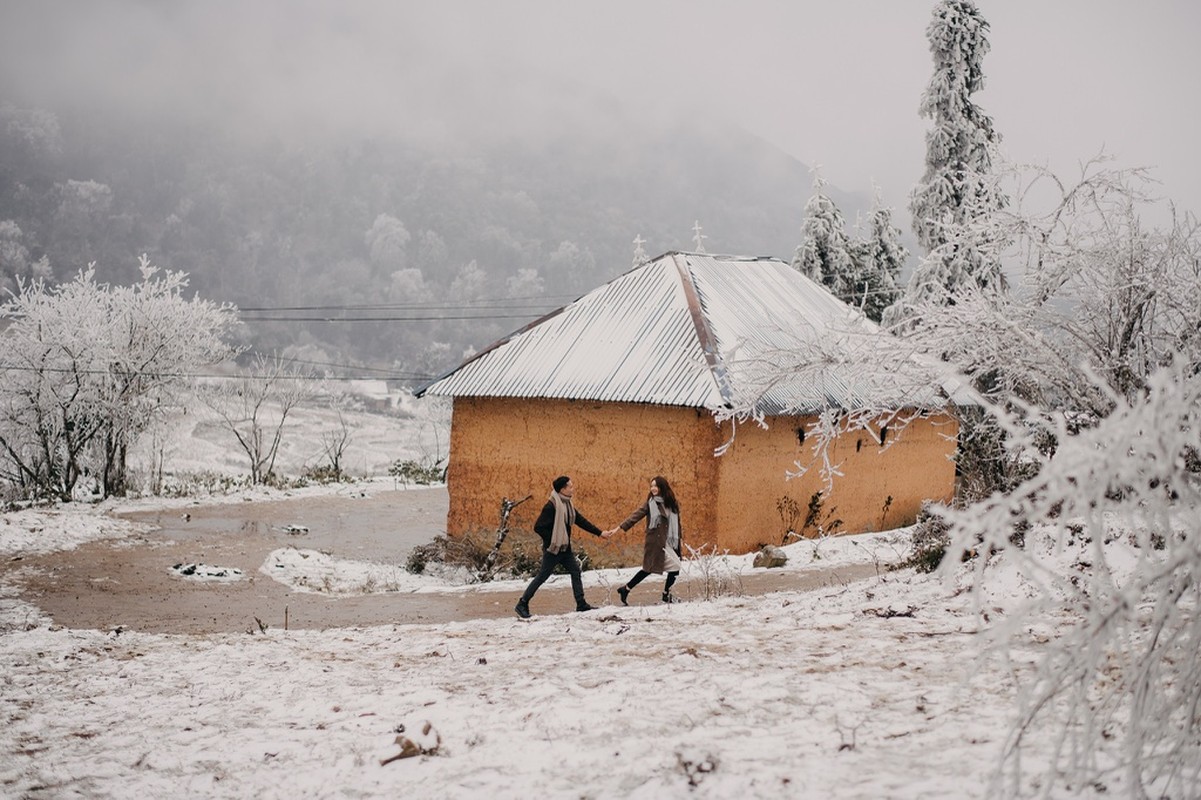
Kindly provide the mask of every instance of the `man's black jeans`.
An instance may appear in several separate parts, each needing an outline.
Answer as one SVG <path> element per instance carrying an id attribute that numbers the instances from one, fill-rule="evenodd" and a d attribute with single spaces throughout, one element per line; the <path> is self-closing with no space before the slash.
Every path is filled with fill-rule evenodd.
<path id="1" fill-rule="evenodd" d="M 570 576 L 572 588 L 577 607 L 585 605 L 585 597 L 582 584 L 580 565 L 569 546 L 556 554 L 552 554 L 544 549 L 540 571 L 528 586 L 519 601 L 527 605 L 541 585 L 551 576 L 557 566 L 562 566 L 566 569 Z"/>

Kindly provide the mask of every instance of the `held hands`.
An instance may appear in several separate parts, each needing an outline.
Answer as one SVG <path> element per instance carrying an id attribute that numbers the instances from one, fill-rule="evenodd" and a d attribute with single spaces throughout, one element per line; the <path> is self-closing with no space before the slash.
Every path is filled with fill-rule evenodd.
<path id="1" fill-rule="evenodd" d="M 602 532 L 601 536 L 606 539 L 610 538 L 620 530 L 620 527 L 616 527 Z"/>

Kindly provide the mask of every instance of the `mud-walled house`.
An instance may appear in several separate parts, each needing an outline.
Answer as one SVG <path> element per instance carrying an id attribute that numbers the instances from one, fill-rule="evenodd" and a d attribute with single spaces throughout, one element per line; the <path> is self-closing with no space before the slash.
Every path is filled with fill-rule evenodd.
<path id="1" fill-rule="evenodd" d="M 650 477 L 663 474 L 672 484 L 681 505 L 686 544 L 743 553 L 796 536 L 881 530 L 911 524 L 925 500 L 948 501 L 953 491 L 957 425 L 945 390 L 902 355 L 897 340 L 784 262 L 774 259 L 672 252 L 636 268 L 495 343 L 418 392 L 453 397 L 448 476 L 449 504 L 447 531 L 451 536 L 495 530 L 501 498 L 535 497 L 513 511 L 512 530 L 530 530 L 557 474 L 570 474 L 576 482 L 576 507 L 603 529 L 617 524 L 645 498 Z M 642 539 L 634 532 L 603 543 L 586 536 L 582 543 L 599 562 L 637 562 Z M 842 432 L 819 451 L 817 425 L 830 426 L 829 409 L 874 409 L 868 427 L 841 426 Z M 752 408 L 756 421 L 733 413 Z"/>

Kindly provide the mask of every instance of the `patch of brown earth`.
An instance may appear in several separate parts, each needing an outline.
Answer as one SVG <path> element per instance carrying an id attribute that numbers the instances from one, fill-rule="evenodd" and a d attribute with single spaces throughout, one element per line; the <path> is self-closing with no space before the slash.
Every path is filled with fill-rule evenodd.
<path id="1" fill-rule="evenodd" d="M 448 501 L 445 489 L 421 489 L 206 506 L 124 514 L 129 519 L 157 526 L 157 531 L 120 542 L 95 541 L 71 550 L 0 563 L 0 578 L 19 587 L 22 598 L 65 627 L 110 630 L 117 628 L 160 633 L 206 633 L 254 630 L 260 622 L 273 628 L 319 629 L 390 624 L 434 623 L 512 616 L 517 593 L 468 590 L 446 594 L 384 593 L 343 598 L 296 591 L 257 572 L 271 551 L 288 545 L 326 551 L 339 558 L 404 565 L 410 550 L 444 532 Z M 744 594 L 760 594 L 787 589 L 802 590 L 845 583 L 877 574 L 875 565 L 865 565 L 829 571 L 764 573 L 742 576 L 739 583 Z M 172 574 L 171 567 L 184 562 L 240 569 L 246 577 L 230 583 L 189 581 Z M 575 604 L 565 580 L 562 586 L 543 586 L 530 606 L 536 615 L 572 613 Z M 658 603 L 662 581 L 653 576 L 631 594 L 632 605 Z M 619 602 L 613 589 L 589 588 L 589 601 L 595 605 L 615 605 Z M 674 592 L 683 599 L 699 596 L 701 587 L 681 579 Z M 288 528 L 305 527 L 307 532 L 290 532 Z"/>

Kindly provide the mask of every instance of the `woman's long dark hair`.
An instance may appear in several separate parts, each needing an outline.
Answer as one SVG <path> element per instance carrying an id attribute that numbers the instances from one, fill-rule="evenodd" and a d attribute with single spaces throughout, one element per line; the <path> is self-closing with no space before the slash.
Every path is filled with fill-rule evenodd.
<path id="1" fill-rule="evenodd" d="M 656 483 L 659 488 L 659 496 L 663 499 L 665 507 L 669 510 L 678 514 L 680 510 L 675 494 L 667 480 L 661 476 L 655 476 L 652 480 Z M 653 496 L 648 493 L 648 501 Z"/>

